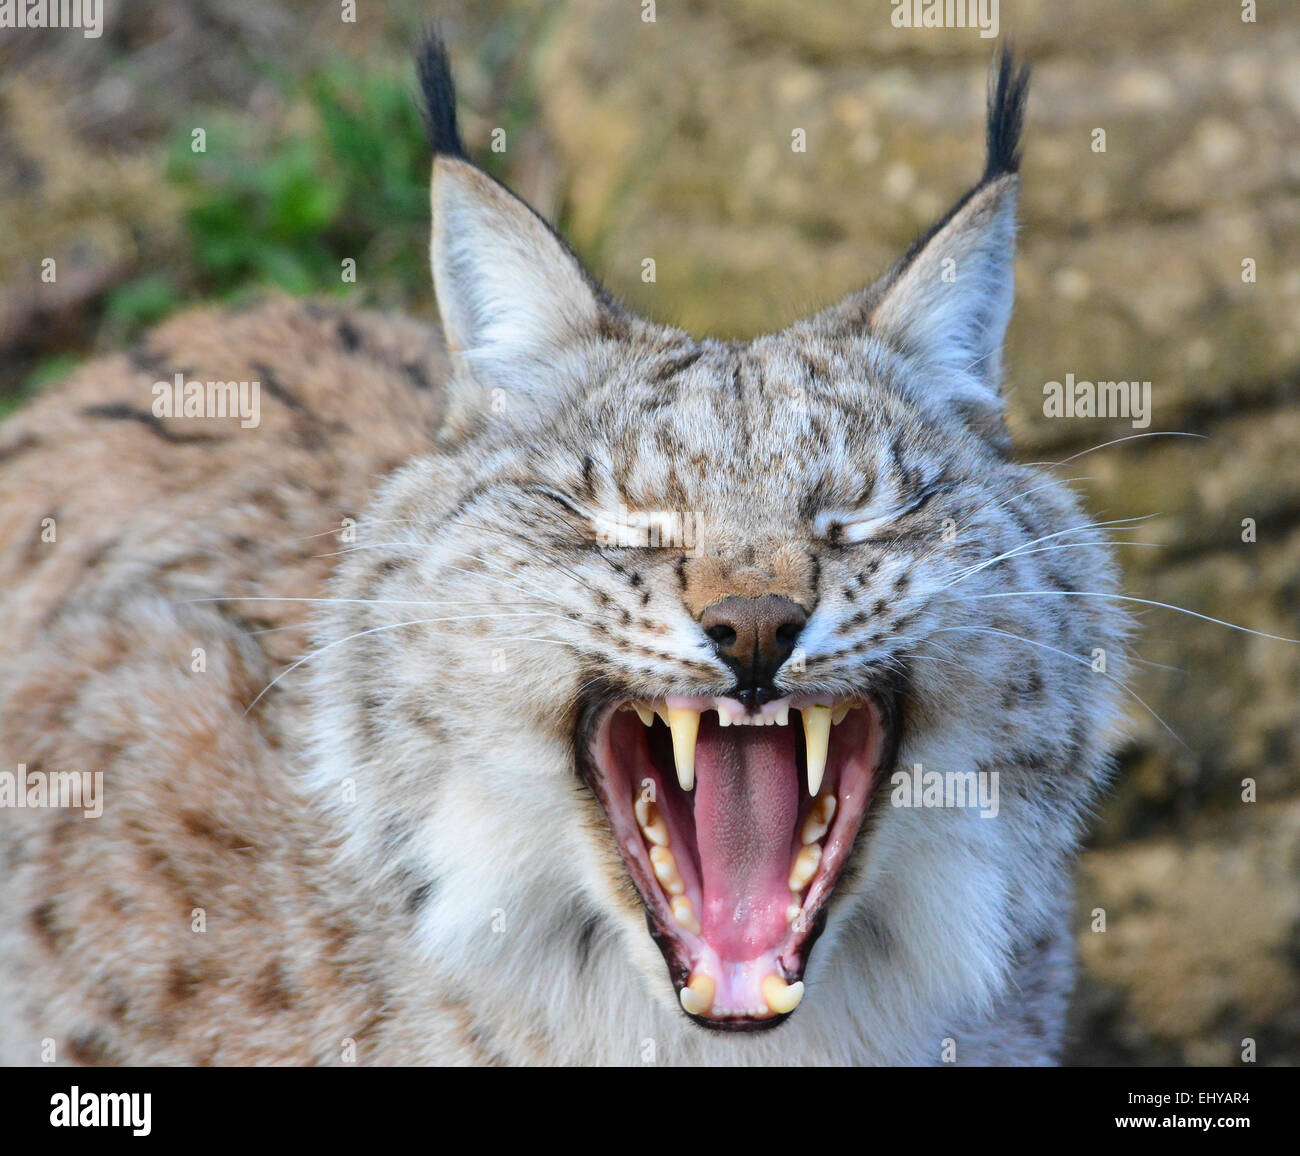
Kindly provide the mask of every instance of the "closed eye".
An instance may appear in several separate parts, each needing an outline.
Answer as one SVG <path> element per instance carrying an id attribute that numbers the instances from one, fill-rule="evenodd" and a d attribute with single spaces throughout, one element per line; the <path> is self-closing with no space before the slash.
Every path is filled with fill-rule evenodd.
<path id="1" fill-rule="evenodd" d="M 902 518 L 920 511 L 938 494 L 949 491 L 953 486 L 950 482 L 937 480 L 925 486 L 908 501 L 876 515 L 870 507 L 858 512 L 825 514 L 818 517 L 815 529 L 817 535 L 828 543 L 843 545 L 861 544 L 899 536 L 886 533 Z"/>

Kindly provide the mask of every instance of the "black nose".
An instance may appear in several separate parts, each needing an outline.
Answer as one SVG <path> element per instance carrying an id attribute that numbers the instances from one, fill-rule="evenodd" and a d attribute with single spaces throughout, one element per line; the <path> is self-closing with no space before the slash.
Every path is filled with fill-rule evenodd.
<path id="1" fill-rule="evenodd" d="M 701 625 L 719 656 L 736 672 L 739 697 L 749 705 L 776 697 L 774 692 L 764 696 L 762 692 L 794 650 L 799 635 L 807 621 L 807 612 L 793 600 L 777 595 L 767 595 L 756 598 L 735 596 L 727 597 L 707 608 L 701 616 Z"/>

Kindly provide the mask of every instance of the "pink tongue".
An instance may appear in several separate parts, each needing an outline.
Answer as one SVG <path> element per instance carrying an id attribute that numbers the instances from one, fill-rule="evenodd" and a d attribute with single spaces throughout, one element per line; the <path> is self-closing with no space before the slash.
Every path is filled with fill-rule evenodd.
<path id="1" fill-rule="evenodd" d="M 778 945 L 787 931 L 786 911 L 791 899 L 788 884 L 799 801 L 794 728 L 737 726 L 721 731 L 714 716 L 704 715 L 697 744 L 694 814 L 703 890 L 702 934 L 723 960 L 749 960 Z"/>

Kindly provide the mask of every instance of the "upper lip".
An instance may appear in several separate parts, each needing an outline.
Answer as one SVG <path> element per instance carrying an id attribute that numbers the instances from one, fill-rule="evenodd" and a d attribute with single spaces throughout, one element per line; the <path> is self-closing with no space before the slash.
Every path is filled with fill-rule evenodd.
<path id="1" fill-rule="evenodd" d="M 580 746 L 580 767 L 609 819 L 614 838 L 645 907 L 651 934 L 662 950 L 684 1010 L 706 1025 L 729 1030 L 769 1027 L 783 1020 L 800 1000 L 809 951 L 824 926 L 827 905 L 851 855 L 878 777 L 893 754 L 895 712 L 890 698 L 876 694 L 844 696 L 805 694 L 781 697 L 752 708 L 728 694 L 700 696 L 606 697 L 589 711 Z M 697 815 L 694 759 L 697 730 L 705 775 L 703 815 Z M 776 726 L 769 736 L 722 727 Z M 791 857 L 779 862 L 783 844 Z"/>

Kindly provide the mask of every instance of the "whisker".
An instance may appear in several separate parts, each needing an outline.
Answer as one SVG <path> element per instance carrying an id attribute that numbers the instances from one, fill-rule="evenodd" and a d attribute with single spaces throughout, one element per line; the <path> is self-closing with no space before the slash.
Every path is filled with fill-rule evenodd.
<path id="1" fill-rule="evenodd" d="M 371 628 L 353 634 L 320 647 L 294 662 L 271 681 L 250 703 L 244 714 L 248 714 L 262 697 L 286 676 L 309 661 L 345 642 L 376 633 L 408 626 L 427 624 L 435 624 L 488 618 L 536 616 L 547 612 L 533 611 L 522 611 L 477 615 L 468 615 L 414 620 Z"/>
<path id="2" fill-rule="evenodd" d="M 1061 466 L 1104 448 L 1130 441 L 1154 437 L 1182 437 L 1200 440 L 1210 440 L 1204 435 L 1182 431 L 1154 431 L 1145 433 L 1130 435 L 1102 443 L 1058 461 L 1050 461 L 1022 463 L 1031 466 Z"/>
<path id="3" fill-rule="evenodd" d="M 1117 546 L 1164 547 L 1165 543 L 1151 543 L 1105 539 L 1060 544 L 1032 549 L 1025 548 L 1077 530 L 1099 528 L 1108 523 L 1099 523 L 1088 527 L 1080 527 L 1040 537 L 980 563 L 970 566 L 939 589 L 947 589 L 984 569 L 1001 561 L 1057 549 L 1069 549 L 1089 546 L 1108 547 Z"/>
<path id="4" fill-rule="evenodd" d="M 1049 596 L 1106 598 L 1175 611 L 1214 624 L 1270 640 L 1300 644 L 1300 640 L 1259 631 L 1163 602 L 1115 593 L 1054 590 L 993 592 L 979 594 L 968 594 L 949 601 L 958 601 L 991 598 Z"/>
<path id="5" fill-rule="evenodd" d="M 1100 674 L 1132 696 L 1184 749 L 1190 752 L 1190 748 L 1172 728 L 1125 682 L 1104 671 L 1095 671 L 1089 659 L 1068 652 L 1033 639 L 1029 639 L 1011 632 L 991 627 L 962 626 L 962 627 L 941 628 L 934 633 L 970 630 L 975 632 L 997 634 L 1029 645 L 1036 646 L 1086 666 L 1095 673 Z"/>

